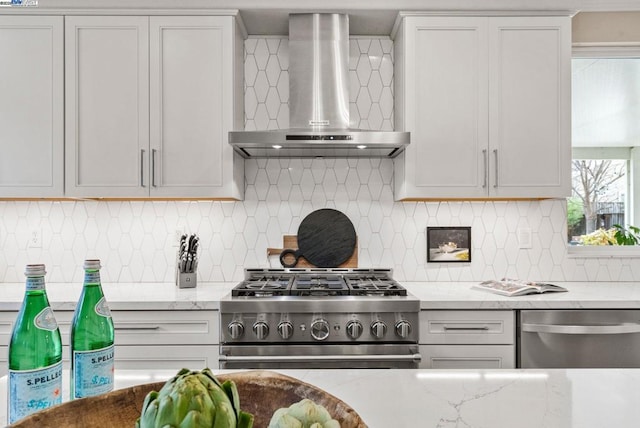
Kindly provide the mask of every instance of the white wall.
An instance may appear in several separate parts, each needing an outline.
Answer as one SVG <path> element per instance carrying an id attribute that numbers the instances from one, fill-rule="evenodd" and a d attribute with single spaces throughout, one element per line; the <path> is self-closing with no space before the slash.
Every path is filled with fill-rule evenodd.
<path id="1" fill-rule="evenodd" d="M 197 232 L 201 239 L 201 260 L 198 272 L 200 281 L 240 281 L 245 267 L 269 267 L 266 247 L 282 247 L 282 235 L 295 233 L 302 219 L 312 210 L 329 207 L 344 211 L 355 225 L 359 240 L 359 263 L 361 267 L 392 267 L 397 280 L 477 281 L 505 276 L 558 281 L 640 281 L 640 263 L 633 259 L 571 259 L 566 256 L 566 205 L 564 200 L 492 202 L 394 202 L 392 191 L 392 162 L 387 159 L 262 160 L 246 161 L 246 199 L 242 202 L 128 201 L 12 201 L 0 202 L 0 282 L 22 282 L 26 263 L 46 263 L 49 282 L 82 281 L 82 260 L 92 256 L 103 261 L 103 280 L 111 282 L 173 282 L 176 231 Z M 246 90 L 247 129 L 288 127 L 288 88 L 283 82 L 289 64 L 285 38 L 247 39 Z M 368 38 L 351 41 L 351 113 L 356 126 L 390 130 L 393 122 L 392 83 L 392 43 L 387 39 Z M 426 226 L 472 226 L 472 263 L 439 264 L 426 262 Z M 516 232 L 523 226 L 533 230 L 532 249 L 518 249 Z M 30 231 L 42 230 L 42 248 L 28 247 Z"/>

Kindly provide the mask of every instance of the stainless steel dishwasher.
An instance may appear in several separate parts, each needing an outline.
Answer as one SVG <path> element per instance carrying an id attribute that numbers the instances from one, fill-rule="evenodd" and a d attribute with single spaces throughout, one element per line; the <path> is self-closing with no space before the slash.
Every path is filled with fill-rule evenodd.
<path id="1" fill-rule="evenodd" d="M 526 368 L 640 368 L 640 310 L 522 310 L 518 322 L 518 367 Z"/>

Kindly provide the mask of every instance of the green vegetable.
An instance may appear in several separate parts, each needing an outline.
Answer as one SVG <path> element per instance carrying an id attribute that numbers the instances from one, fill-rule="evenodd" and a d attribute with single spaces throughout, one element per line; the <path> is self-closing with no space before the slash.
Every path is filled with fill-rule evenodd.
<path id="1" fill-rule="evenodd" d="M 180 370 L 175 377 L 166 382 L 159 392 L 152 391 L 145 397 L 140 418 L 136 422 L 135 428 L 252 428 L 254 416 L 241 410 L 236 384 L 230 380 L 221 384 L 207 367 L 200 372 L 184 369 Z"/>
<path id="2" fill-rule="evenodd" d="M 329 413 L 323 406 L 319 405 L 308 399 L 304 399 L 299 402 L 293 404 L 288 408 L 281 408 L 274 412 L 268 428 L 340 428 L 339 422 L 332 419 Z"/>

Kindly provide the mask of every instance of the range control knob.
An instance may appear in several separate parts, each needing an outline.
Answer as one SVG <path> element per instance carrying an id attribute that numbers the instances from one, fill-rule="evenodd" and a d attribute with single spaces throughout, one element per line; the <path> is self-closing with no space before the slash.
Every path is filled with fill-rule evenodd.
<path id="1" fill-rule="evenodd" d="M 253 326 L 253 330 L 258 340 L 263 340 L 268 336 L 269 332 L 269 329 L 268 324 L 262 321 L 257 321 Z"/>
<path id="2" fill-rule="evenodd" d="M 372 335 L 378 339 L 382 339 L 386 333 L 387 328 L 386 324 L 382 321 L 374 321 L 371 325 L 371 331 Z"/>
<path id="3" fill-rule="evenodd" d="M 395 325 L 395 329 L 397 336 L 404 339 L 408 337 L 410 335 L 411 331 L 411 323 L 405 320 L 399 320 Z"/>
<path id="4" fill-rule="evenodd" d="M 330 331 L 329 323 L 323 319 L 316 319 L 311 324 L 311 336 L 316 340 L 321 341 L 327 339 L 329 335 Z"/>
<path id="5" fill-rule="evenodd" d="M 277 329 L 279 334 L 282 338 L 283 339 L 287 340 L 288 339 L 292 336 L 293 332 L 293 326 L 291 322 L 287 321 L 283 321 L 278 324 Z"/>
<path id="6" fill-rule="evenodd" d="M 235 340 L 239 339 L 243 335 L 244 331 L 244 327 L 242 323 L 238 321 L 233 321 L 228 324 L 228 331 L 232 339 Z"/>
<path id="7" fill-rule="evenodd" d="M 346 331 L 349 338 L 355 339 L 359 338 L 363 332 L 363 327 L 361 323 L 359 321 L 355 320 L 350 320 L 346 325 Z"/>

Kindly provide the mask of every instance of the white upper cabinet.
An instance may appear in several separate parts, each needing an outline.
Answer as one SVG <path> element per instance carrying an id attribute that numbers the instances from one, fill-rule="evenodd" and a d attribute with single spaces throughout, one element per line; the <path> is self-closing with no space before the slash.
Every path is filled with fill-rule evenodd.
<path id="1" fill-rule="evenodd" d="M 409 16 L 404 18 L 395 38 L 396 129 L 411 132 L 411 144 L 395 161 L 395 199 L 448 198 L 541 198 L 570 196 L 570 17 L 457 17 Z"/>
<path id="2" fill-rule="evenodd" d="M 63 18 L 52 16 L 0 16 L 0 197 L 63 197 L 63 164 L 63 119 L 64 115 L 63 80 Z"/>
<path id="3" fill-rule="evenodd" d="M 242 121 L 236 117 L 241 108 L 241 69 L 241 39 L 236 33 L 234 18 L 229 16 L 71 16 L 66 18 L 66 195 L 82 197 L 181 197 L 242 199 L 243 195 L 243 164 L 228 144 L 227 133 Z"/>

